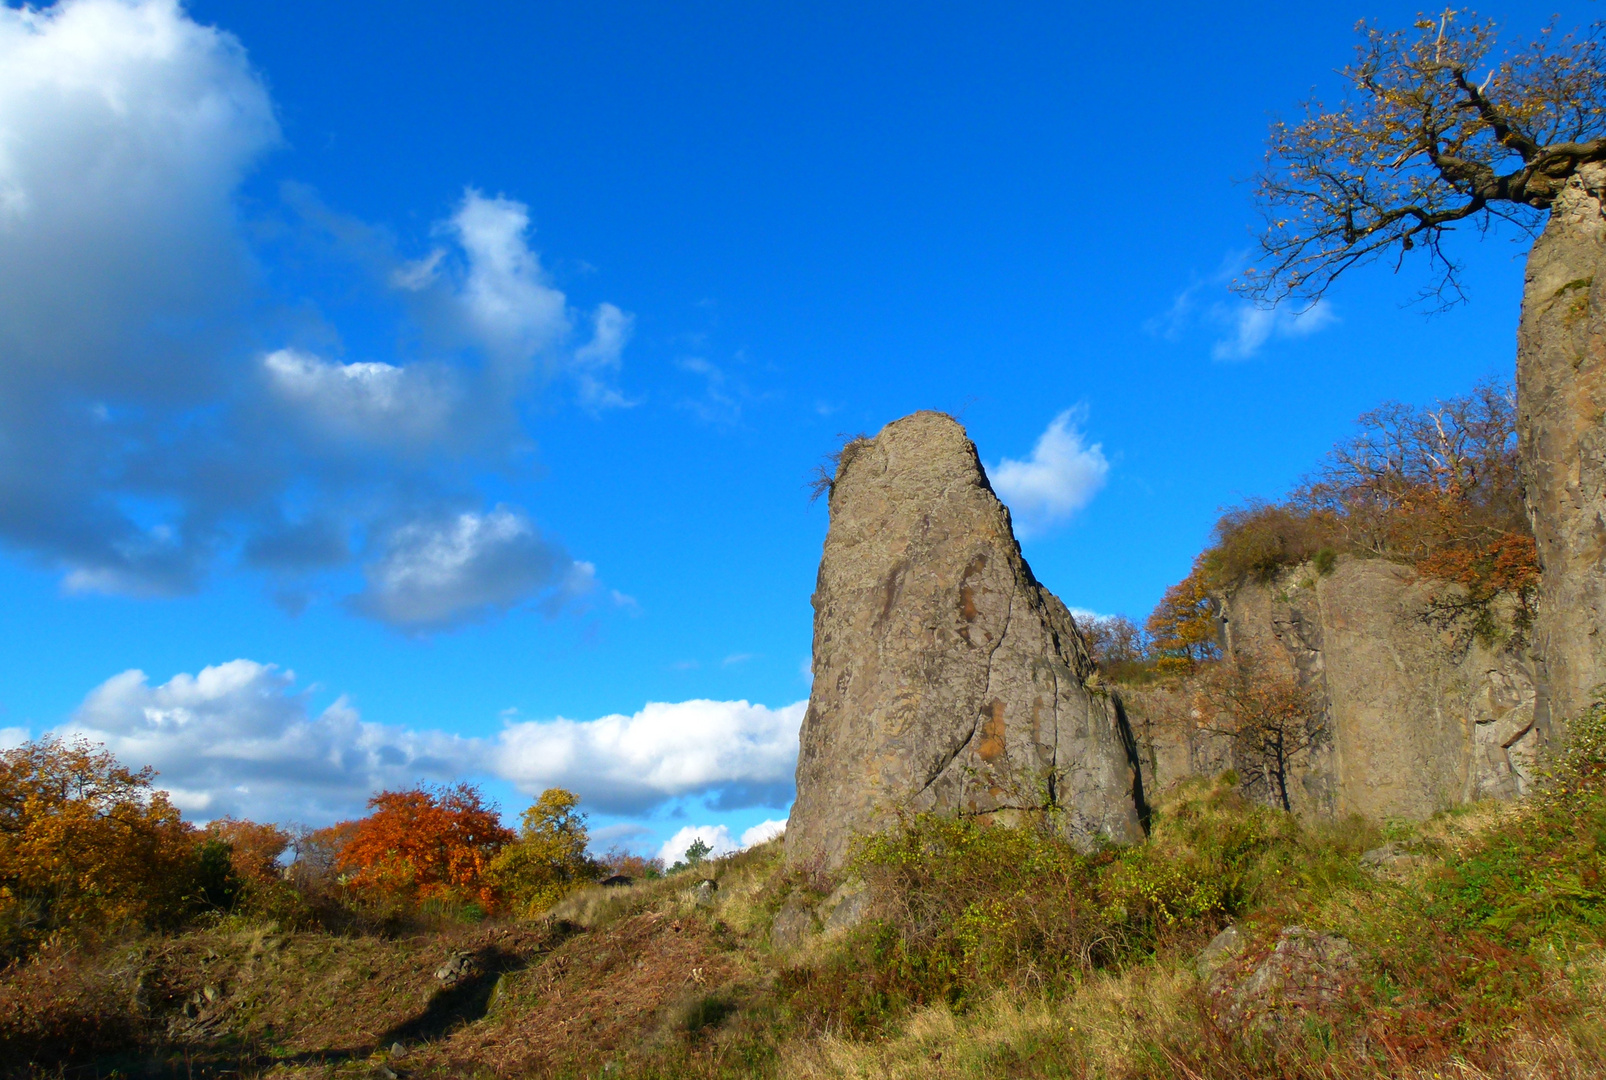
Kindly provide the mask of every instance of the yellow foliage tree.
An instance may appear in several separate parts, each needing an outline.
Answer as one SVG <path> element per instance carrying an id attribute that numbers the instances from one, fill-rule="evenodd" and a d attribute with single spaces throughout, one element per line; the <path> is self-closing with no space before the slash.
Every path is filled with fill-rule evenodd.
<path id="1" fill-rule="evenodd" d="M 1218 657 L 1215 601 L 1210 592 L 1206 569 L 1201 559 L 1196 561 L 1189 575 L 1182 581 L 1168 588 L 1146 624 L 1157 669 L 1169 673 L 1189 672 L 1200 663 Z"/>
<path id="2" fill-rule="evenodd" d="M 526 915 L 539 915 L 568 893 L 597 879 L 600 867 L 587 853 L 588 837 L 585 815 L 578 811 L 578 796 L 562 788 L 547 789 L 523 815 L 519 838 L 500 853 L 490 866 L 488 876 L 510 899 L 514 907 Z"/>
<path id="3" fill-rule="evenodd" d="M 194 883 L 195 835 L 163 792 L 152 789 L 153 769 L 129 770 L 103 749 L 83 741 L 68 743 L 49 737 L 0 754 L 0 931 L 8 939 L 0 947 L 16 951 L 53 934 L 81 936 L 133 925 L 150 926 L 171 922 L 185 914 L 187 892 Z"/>

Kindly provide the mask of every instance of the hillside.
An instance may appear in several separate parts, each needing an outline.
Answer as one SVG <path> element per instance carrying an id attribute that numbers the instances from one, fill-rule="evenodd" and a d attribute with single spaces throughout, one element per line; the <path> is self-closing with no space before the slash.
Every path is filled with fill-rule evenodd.
<path id="1" fill-rule="evenodd" d="M 577 892 L 541 918 L 439 926 L 389 934 L 284 932 L 271 923 L 224 915 L 205 928 L 88 950 L 51 946 L 0 976 L 0 1053 L 8 1076 L 597 1077 L 1105 1076 L 1110 1077 L 1345 1076 L 1586 1077 L 1606 1070 L 1606 712 L 1575 725 L 1574 748 L 1539 794 L 1520 804 L 1477 804 L 1414 826 L 1374 827 L 1356 819 L 1314 826 L 1243 800 L 1229 783 L 1188 783 L 1156 808 L 1152 837 L 1132 847 L 1081 853 L 1050 833 L 921 816 L 860 850 L 852 866 L 869 888 L 864 921 L 780 951 L 771 942 L 771 922 L 791 897 L 817 904 L 827 884 L 784 869 L 779 842 L 653 881 Z M 1294 925 L 1327 943 L 1324 961 L 1300 955 Z"/>

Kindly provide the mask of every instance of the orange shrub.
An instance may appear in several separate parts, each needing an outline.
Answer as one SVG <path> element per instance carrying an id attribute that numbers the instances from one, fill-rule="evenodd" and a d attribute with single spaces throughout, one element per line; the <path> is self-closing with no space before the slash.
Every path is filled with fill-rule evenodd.
<path id="1" fill-rule="evenodd" d="M 486 877 L 487 868 L 501 848 L 515 839 L 515 834 L 501 825 L 494 805 L 487 805 L 478 789 L 465 783 L 432 791 L 422 788 L 377 794 L 367 803 L 373 812 L 350 827 L 350 835 L 334 858 L 335 866 L 353 888 L 403 900 L 473 900 L 490 910 L 498 900 L 497 890 Z"/>

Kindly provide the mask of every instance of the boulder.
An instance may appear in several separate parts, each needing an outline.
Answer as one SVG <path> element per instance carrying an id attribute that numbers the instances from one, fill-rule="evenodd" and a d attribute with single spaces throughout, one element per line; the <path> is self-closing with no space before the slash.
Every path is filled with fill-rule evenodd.
<path id="1" fill-rule="evenodd" d="M 1078 843 L 1141 838 L 1143 808 L 1134 742 L 1114 699 L 1088 685 L 1094 667 L 1066 605 L 1038 583 L 1022 557 L 1007 510 L 991 489 L 973 443 L 953 417 L 923 411 L 887 425 L 874 439 L 857 439 L 843 448 L 830 491 L 830 522 L 814 597 L 813 686 L 801 733 L 796 798 L 785 836 L 788 862 L 834 871 L 844 864 L 852 836 L 883 829 L 904 811 L 957 813 L 1005 822 L 1041 819 Z"/>
<path id="2" fill-rule="evenodd" d="M 1247 1027 L 1267 1031 L 1310 1015 L 1320 1015 L 1345 996 L 1354 985 L 1360 967 L 1354 949 L 1347 940 L 1291 925 L 1282 931 L 1276 944 L 1268 953 L 1249 953 L 1241 960 L 1218 967 L 1208 984 L 1214 1016 L 1221 1028 Z"/>
<path id="3" fill-rule="evenodd" d="M 1236 925 L 1229 925 L 1217 934 L 1200 953 L 1195 961 L 1195 970 L 1201 979 L 1208 979 L 1223 965 L 1241 952 L 1245 944 L 1244 936 Z"/>
<path id="4" fill-rule="evenodd" d="M 812 907 L 800 895 L 793 893 L 783 904 L 774 919 L 770 931 L 770 941 L 773 948 L 781 952 L 798 948 L 808 936 L 819 928 Z"/>
<path id="5" fill-rule="evenodd" d="M 826 934 L 832 934 L 852 928 L 863 920 L 868 910 L 870 898 L 868 888 L 861 880 L 854 878 L 844 882 L 818 907 L 817 912 Z"/>

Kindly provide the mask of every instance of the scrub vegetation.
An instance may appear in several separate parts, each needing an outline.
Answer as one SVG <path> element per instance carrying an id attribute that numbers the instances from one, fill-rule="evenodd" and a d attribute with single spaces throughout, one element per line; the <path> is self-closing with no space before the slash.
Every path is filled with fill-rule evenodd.
<path id="1" fill-rule="evenodd" d="M 934 1077 L 1585 1077 L 1606 1067 L 1606 705 L 1579 719 L 1540 792 L 1520 804 L 1477 804 L 1417 825 L 1305 821 L 1244 795 L 1234 776 L 1186 782 L 1160 801 L 1147 842 L 1082 851 L 1045 830 L 918 815 L 859 844 L 849 874 L 866 889 L 863 919 L 784 951 L 770 944 L 770 924 L 789 900 L 820 901 L 832 884 L 785 867 L 780 842 L 614 887 L 580 883 L 537 916 L 525 901 L 472 910 L 487 893 L 419 893 L 403 914 L 393 896 L 324 923 L 309 916 L 330 898 L 279 915 L 244 878 L 231 907 L 182 909 L 187 926 L 127 918 L 118 934 L 78 932 L 65 912 L 0 975 L 0 1057 L 9 1075 L 357 1076 Z M 1217 985 L 1197 965 L 1203 946 L 1230 924 L 1243 940 L 1238 970 L 1247 971 L 1293 923 L 1352 943 L 1360 963 L 1343 994 L 1271 1028 L 1225 1022 Z M 527 815 L 527 837 L 575 815 L 554 796 Z M 237 822 L 191 838 L 194 874 L 225 836 L 247 833 Z M 475 804 L 455 789 L 431 795 L 440 813 Z M 1369 865 L 1361 856 L 1388 842 L 1396 867 Z M 268 888 L 296 890 L 296 861 Z M 8 755 L 8 781 L 38 745 Z"/>

